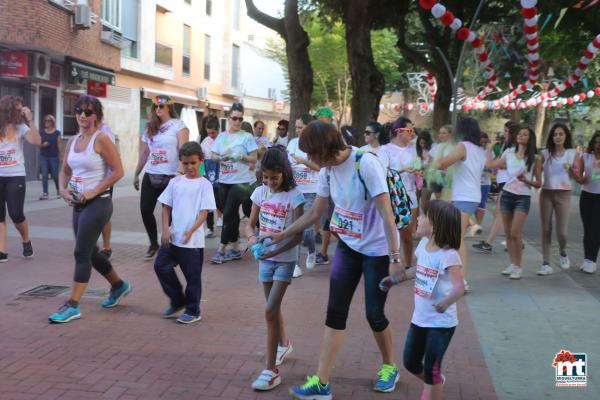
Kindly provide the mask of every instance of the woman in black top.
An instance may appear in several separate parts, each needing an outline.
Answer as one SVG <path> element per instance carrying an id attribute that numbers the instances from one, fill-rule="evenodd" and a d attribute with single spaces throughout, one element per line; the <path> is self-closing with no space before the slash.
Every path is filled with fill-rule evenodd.
<path id="1" fill-rule="evenodd" d="M 39 159 L 42 178 L 43 193 L 39 200 L 46 200 L 49 198 L 48 189 L 48 172 L 50 172 L 55 185 L 57 196 L 59 196 L 58 181 L 59 160 L 61 136 L 60 131 L 56 129 L 55 118 L 50 114 L 43 117 L 43 123 L 44 129 L 40 132 L 41 140 Z"/>

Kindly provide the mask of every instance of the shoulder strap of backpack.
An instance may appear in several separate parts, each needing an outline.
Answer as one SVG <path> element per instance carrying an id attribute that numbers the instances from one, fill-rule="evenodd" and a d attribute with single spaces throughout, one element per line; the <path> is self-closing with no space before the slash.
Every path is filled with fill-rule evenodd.
<path id="1" fill-rule="evenodd" d="M 365 194 L 365 200 L 367 200 L 368 196 L 368 191 L 365 183 L 361 175 L 360 170 L 360 161 L 365 153 L 366 152 L 360 150 L 356 152 L 355 159 L 355 164 L 354 162 L 356 172 L 357 172 L 358 177 L 363 186 Z"/>

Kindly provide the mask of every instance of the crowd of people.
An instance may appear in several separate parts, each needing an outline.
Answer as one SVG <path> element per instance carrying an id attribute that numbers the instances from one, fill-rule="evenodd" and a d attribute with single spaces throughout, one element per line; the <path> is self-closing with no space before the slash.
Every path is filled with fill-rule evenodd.
<path id="1" fill-rule="evenodd" d="M 279 121 L 273 142 L 266 137 L 264 121 L 245 122 L 243 105 L 232 104 L 227 130 L 219 132 L 219 119 L 208 116 L 205 125 L 206 136 L 199 142 L 189 141 L 189 131 L 178 117 L 172 98 L 157 95 L 141 140 L 133 184 L 140 192 L 140 212 L 150 244 L 144 258 L 154 261 L 155 274 L 170 304 L 161 316 L 189 325 L 200 320 L 205 237 L 214 237 L 216 228 L 221 227 L 219 246 L 209 261 L 217 265 L 242 259 L 244 246 L 258 249 L 258 277 L 265 294 L 264 315 L 267 327 L 266 367 L 251 385 L 256 390 L 270 390 L 282 383 L 279 368 L 294 348 L 284 326 L 281 303 L 291 281 L 317 265 L 329 263 L 328 248 L 332 234 L 338 238 L 331 265 L 328 303 L 317 371 L 302 386 L 292 387 L 289 394 L 298 399 L 332 399 L 330 380 L 336 357 L 343 343 L 351 300 L 362 277 L 365 294 L 366 316 L 383 362 L 373 390 L 393 392 L 400 377 L 392 346 L 392 331 L 384 311 L 388 292 L 395 284 L 414 279 L 414 309 L 402 358 L 405 368 L 424 382 L 422 399 L 441 399 L 445 378 L 441 372 L 442 359 L 458 323 L 455 301 L 471 289 L 467 281 L 468 253 L 464 237 L 480 233 L 488 199 L 496 205 L 489 236 L 472 247 L 488 254 L 498 233 L 503 227 L 510 264 L 499 273 L 519 280 L 523 274 L 523 229 L 535 190 L 539 189 L 543 249 L 537 276 L 552 275 L 551 254 L 553 219 L 556 225 L 560 269 L 572 267 L 566 251 L 568 219 L 574 181 L 582 185 L 580 209 L 584 230 L 582 272 L 595 273 L 600 241 L 600 214 L 593 210 L 600 205 L 600 131 L 596 132 L 583 152 L 575 149 L 568 125 L 557 123 L 551 127 L 544 151 L 537 151 L 535 132 L 527 125 L 510 121 L 505 124 L 503 141 L 493 144 L 474 118 L 463 118 L 455 128 L 444 125 L 434 139 L 426 129 L 417 133 L 412 121 L 402 116 L 390 124 L 368 123 L 364 132 L 365 147 L 356 148 L 358 134 L 352 127 L 335 128 L 331 111 L 325 108 L 292 122 L 297 136 L 288 138 L 289 121 Z M 39 147 L 43 190 L 40 200 L 49 199 L 48 172 L 53 177 L 58 195 L 73 208 L 73 229 L 75 237 L 73 286 L 68 301 L 48 317 L 50 322 L 65 323 L 81 317 L 80 301 L 94 268 L 110 283 L 110 292 L 101 307 L 114 307 L 134 289 L 131 283 L 118 275 L 111 262 L 110 236 L 113 186 L 125 175 L 111 130 L 103 121 L 103 104 L 94 96 L 81 96 L 74 109 L 80 131 L 67 141 L 60 166 L 61 138 L 52 115 L 43 117 L 44 130 L 38 131 L 31 112 L 19 97 L 3 96 L 0 105 L 0 262 L 7 262 L 5 209 L 21 235 L 24 257 L 34 256 L 24 209 L 25 187 L 24 140 Z M 400 176 L 404 204 L 409 211 L 400 230 L 393 200 L 398 183 Z M 160 242 L 154 212 L 157 201 L 162 205 Z M 185 289 L 174 271 L 179 266 L 186 280 Z M 303 244 L 307 249 L 306 257 L 301 256 Z M 103 248 L 96 246 L 102 234 Z M 317 236 L 323 240 L 317 252 Z"/>

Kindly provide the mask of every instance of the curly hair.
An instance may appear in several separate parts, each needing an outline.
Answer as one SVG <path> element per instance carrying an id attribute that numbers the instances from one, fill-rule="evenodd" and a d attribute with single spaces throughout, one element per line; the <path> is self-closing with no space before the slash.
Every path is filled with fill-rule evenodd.
<path id="1" fill-rule="evenodd" d="M 15 96 L 7 95 L 0 98 L 0 134 L 4 136 L 4 131 L 7 126 L 13 124 L 19 124 L 21 120 L 21 116 L 19 112 L 16 107 L 17 99 Z"/>
<path id="2" fill-rule="evenodd" d="M 271 147 L 263 154 L 261 161 L 261 173 L 265 170 L 281 173 L 283 178 L 282 182 L 281 189 L 286 192 L 296 187 L 296 184 L 293 177 L 293 171 L 285 147 L 278 145 Z"/>
<path id="3" fill-rule="evenodd" d="M 158 95 L 154 100 L 150 112 L 149 120 L 146 126 L 146 132 L 149 138 L 151 138 L 156 135 L 159 131 L 162 122 L 156 113 L 156 106 L 160 103 L 164 103 L 168 108 L 170 117 L 175 119 L 179 117 L 174 104 L 173 100 L 168 96 L 162 95 Z"/>

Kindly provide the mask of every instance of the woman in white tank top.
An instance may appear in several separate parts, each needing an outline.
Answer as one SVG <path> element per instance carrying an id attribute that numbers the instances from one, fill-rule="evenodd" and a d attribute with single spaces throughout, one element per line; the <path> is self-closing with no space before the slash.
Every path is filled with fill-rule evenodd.
<path id="1" fill-rule="evenodd" d="M 65 323 L 81 317 L 79 302 L 84 293 L 90 278 L 92 266 L 111 284 L 110 294 L 102 303 L 102 307 L 107 308 L 116 306 L 122 298 L 131 292 L 131 285 L 120 278 L 107 258 L 100 254 L 96 244 L 103 228 L 110 219 L 113 208 L 109 190 L 123 175 L 123 167 L 115 146 L 108 135 L 98 129 L 103 117 L 103 107 L 99 100 L 92 96 L 82 96 L 75 105 L 75 113 L 79 127 L 79 133 L 68 141 L 59 176 L 59 185 L 61 197 L 73 207 L 73 225 L 75 236 L 75 270 L 73 288 L 69 300 L 54 313 L 49 316 L 49 322 Z"/>
<path id="2" fill-rule="evenodd" d="M 481 177 L 485 162 L 485 152 L 480 146 L 481 131 L 476 120 L 469 118 L 465 118 L 458 122 L 456 131 L 459 142 L 449 154 L 437 161 L 436 168 L 443 171 L 454 164 L 456 168 L 452 180 L 452 204 L 461 211 L 461 245 L 459 251 L 463 265 L 462 272 L 465 279 L 465 291 L 471 290 L 466 282 L 467 268 L 467 252 L 464 240 L 469 217 L 475 213 L 481 200 Z"/>

